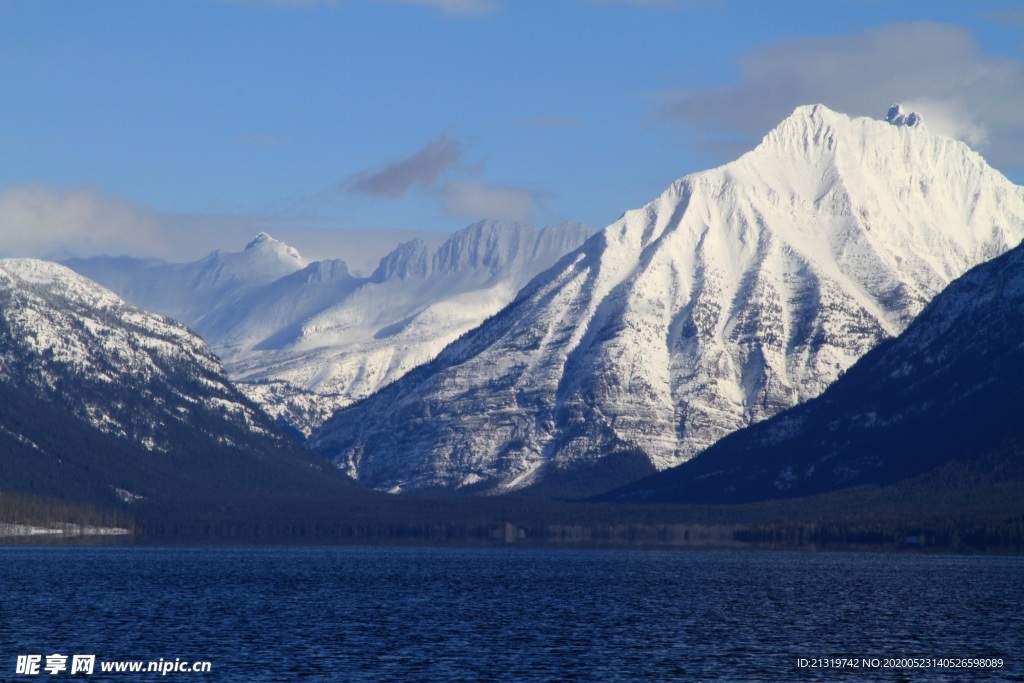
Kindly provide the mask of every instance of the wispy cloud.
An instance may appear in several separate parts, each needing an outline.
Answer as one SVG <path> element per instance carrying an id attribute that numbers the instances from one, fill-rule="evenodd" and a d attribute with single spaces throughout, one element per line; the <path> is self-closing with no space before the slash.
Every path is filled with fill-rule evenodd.
<path id="1" fill-rule="evenodd" d="M 407 157 L 387 163 L 377 169 L 366 169 L 337 184 L 333 191 L 316 196 L 318 202 L 328 200 L 339 192 L 366 195 L 389 200 L 399 200 L 415 187 L 437 202 L 447 216 L 459 219 L 475 219 L 488 218 L 524 221 L 531 216 L 536 196 L 528 190 L 486 184 L 481 178 L 485 170 L 483 161 L 470 164 L 464 162 L 465 148 L 460 141 L 443 134 Z"/>
<path id="2" fill-rule="evenodd" d="M 441 189 L 440 196 L 444 210 L 450 217 L 471 220 L 488 218 L 524 222 L 528 221 L 532 215 L 535 195 L 525 190 L 487 185 L 477 180 L 468 180 L 447 184 Z"/>
<path id="3" fill-rule="evenodd" d="M 435 183 L 450 169 L 459 163 L 463 152 L 462 145 L 455 139 L 443 135 L 429 142 L 413 154 L 400 160 L 391 162 L 376 170 L 367 169 L 360 172 L 341 185 L 350 192 L 394 198 L 403 196 L 415 185 L 426 187 Z"/>
<path id="4" fill-rule="evenodd" d="M 897 101 L 920 110 L 930 131 L 962 139 L 981 148 L 991 162 L 1005 170 L 1024 169 L 1024 69 L 1024 61 L 982 54 L 970 34 L 960 27 L 924 22 L 884 25 L 857 34 L 807 38 L 763 47 L 747 54 L 741 63 L 742 79 L 732 85 L 661 94 L 660 119 L 699 128 L 708 133 L 727 132 L 759 136 L 800 104 L 821 103 L 852 115 L 880 116 L 888 105 Z"/>
<path id="5" fill-rule="evenodd" d="M 1000 23 L 1019 25 L 1024 25 L 1024 8 L 1012 8 L 1010 9 L 985 11 L 980 14 L 987 19 Z"/>
<path id="6" fill-rule="evenodd" d="M 127 254 L 148 256 L 169 249 L 169 242 L 154 212 L 122 199 L 103 195 L 91 188 L 64 189 L 38 184 L 20 184 L 0 189 L 0 253 L 9 256 L 33 256 L 47 258 L 58 258 L 85 253 Z"/>
<path id="7" fill-rule="evenodd" d="M 476 16 L 494 13 L 501 9 L 501 4 L 496 0 L 377 0 L 380 1 L 401 4 L 419 5 L 433 8 L 448 16 Z"/>
<path id="8" fill-rule="evenodd" d="M 195 260 L 216 249 L 238 251 L 263 230 L 297 248 L 308 261 L 342 257 L 353 272 L 368 275 L 381 257 L 400 242 L 417 236 L 435 246 L 446 237 L 446 233 L 381 228 L 337 229 L 330 221 L 268 214 L 187 214 L 161 213 L 121 198 L 103 194 L 92 188 L 69 189 L 40 184 L 19 184 L 0 189 L 0 257 L 33 257 L 61 261 L 72 257 L 115 256 L 153 257 L 175 262 Z"/>

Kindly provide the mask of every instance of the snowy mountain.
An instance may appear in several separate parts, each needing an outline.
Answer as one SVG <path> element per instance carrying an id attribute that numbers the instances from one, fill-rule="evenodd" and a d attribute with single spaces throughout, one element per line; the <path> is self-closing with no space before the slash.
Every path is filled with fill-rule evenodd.
<path id="1" fill-rule="evenodd" d="M 268 440 L 280 440 L 264 415 L 231 385 L 217 359 L 202 340 L 178 323 L 124 302 L 108 290 L 58 264 L 30 259 L 3 259 L 0 268 L 0 381 L 37 398 L 56 404 L 99 431 L 126 439 L 151 451 L 168 452 L 182 447 L 182 433 L 189 432 L 187 443 L 237 443 L 255 436 Z"/>
<path id="2" fill-rule="evenodd" d="M 930 135 L 918 117 L 887 121 L 852 119 L 819 105 L 798 108 L 752 151 L 731 164 L 681 178 L 650 204 L 629 212 L 527 286 L 505 310 L 446 349 L 436 360 L 334 416 L 310 441 L 363 484 L 395 492 L 437 488 L 500 492 L 532 486 L 565 493 L 594 492 L 685 461 L 728 434 L 816 396 L 874 345 L 901 332 L 936 294 L 970 267 L 1001 254 L 1024 237 L 1024 189 L 1010 183 L 961 142 Z"/>
<path id="3" fill-rule="evenodd" d="M 225 354 L 227 369 L 249 396 L 308 435 L 337 409 L 364 397 L 435 357 L 444 347 L 503 308 L 531 278 L 583 243 L 593 232 L 580 224 L 561 224 L 538 231 L 530 226 L 486 220 L 462 229 L 432 253 L 418 239 L 401 245 L 385 258 L 368 280 L 350 280 L 346 292 L 316 311 L 304 311 L 280 327 L 279 331 L 255 344 L 234 349 L 217 340 L 213 344 Z M 252 309 L 260 309 L 279 299 L 278 282 L 252 293 Z M 247 329 L 245 324 L 224 328 Z"/>
<path id="4" fill-rule="evenodd" d="M 734 502 L 812 494 L 867 483 L 888 484 L 932 470 L 951 460 L 971 461 L 1024 439 L 1024 245 L 970 271 L 937 296 L 901 336 L 872 350 L 819 397 L 771 419 L 727 437 L 687 463 L 611 493 L 606 499 L 621 502 Z"/>
<path id="5" fill-rule="evenodd" d="M 483 221 L 462 229 L 432 252 L 421 239 L 403 243 L 382 259 L 370 278 L 353 277 L 341 260 L 314 262 L 306 266 L 295 250 L 263 233 L 239 254 L 215 252 L 201 261 L 185 264 L 152 264 L 113 259 L 89 259 L 69 263 L 73 268 L 111 288 L 140 306 L 174 317 L 200 334 L 224 360 L 228 373 L 250 397 L 271 413 L 307 434 L 339 408 L 365 396 L 437 355 L 446 345 L 504 307 L 531 278 L 583 243 L 593 232 L 579 224 L 562 224 L 540 230 L 514 223 Z"/>
<path id="6" fill-rule="evenodd" d="M 274 501 L 351 495 L 356 487 L 320 458 L 314 457 L 289 439 L 228 380 L 218 360 L 200 338 L 180 324 L 127 303 L 104 288 L 58 264 L 28 259 L 0 259 L 0 490 L 72 501 L 108 510 L 122 508 L 186 516 L 200 510 L 215 510 L 222 516 L 240 501 L 261 508 Z"/>

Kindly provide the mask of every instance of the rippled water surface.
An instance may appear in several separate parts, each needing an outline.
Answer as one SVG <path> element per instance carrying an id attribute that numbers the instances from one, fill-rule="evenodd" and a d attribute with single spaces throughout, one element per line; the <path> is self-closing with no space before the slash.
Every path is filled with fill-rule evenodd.
<path id="1" fill-rule="evenodd" d="M 648 551 L 481 549 L 103 548 L 0 548 L 0 680 L 159 680 L 160 674 L 111 674 L 18 676 L 17 655 L 94 653 L 98 660 L 211 661 L 210 673 L 168 673 L 168 679 L 216 681 L 995 681 L 1024 680 L 1024 558 L 723 551 Z M 824 670 L 798 667 L 798 660 L 824 658 L 1003 658 L 1001 670 L 889 669 Z"/>

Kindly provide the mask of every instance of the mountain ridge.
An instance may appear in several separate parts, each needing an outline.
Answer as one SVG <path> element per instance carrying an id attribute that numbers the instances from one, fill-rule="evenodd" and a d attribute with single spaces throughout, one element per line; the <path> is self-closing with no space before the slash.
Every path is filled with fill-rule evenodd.
<path id="1" fill-rule="evenodd" d="M 199 337 L 174 320 L 139 308 L 60 264 L 32 259 L 2 259 L 0 267 L 0 494 L 22 494 L 87 505 L 102 511 L 124 513 L 126 518 L 221 513 L 238 503 L 256 510 L 285 501 L 361 497 L 368 495 L 320 457 L 303 449 L 230 383 L 218 359 Z"/>
<path id="2" fill-rule="evenodd" d="M 936 293 L 967 268 L 1000 254 L 1024 236 L 1024 189 L 1011 184 L 962 143 L 930 135 L 924 128 L 848 117 L 817 105 L 801 107 L 769 133 L 758 147 L 731 164 L 681 178 L 648 205 L 629 212 L 528 285 L 508 308 L 446 349 L 433 363 L 337 414 L 312 436 L 312 444 L 366 484 L 389 491 L 440 489 L 498 493 L 540 484 L 550 477 L 593 466 L 612 455 L 635 466 L 639 453 L 657 470 L 682 462 L 729 433 L 817 395 L 869 348 L 901 331 Z"/>
<path id="3" fill-rule="evenodd" d="M 201 425 L 215 413 L 238 429 L 270 437 L 269 422 L 224 376 L 220 362 L 201 340 L 178 323 L 126 303 L 102 287 L 58 264 L 31 259 L 4 259 L 0 261 L 0 294 L 5 302 L 0 317 L 0 379 L 34 395 L 63 405 L 79 418 L 101 431 L 130 439 L 149 450 L 166 451 L 176 447 L 174 434 L 178 425 L 193 421 Z M 129 386 L 128 393 L 138 393 L 142 400 L 110 400 Z M 64 384 L 76 387 L 73 392 L 60 389 Z"/>

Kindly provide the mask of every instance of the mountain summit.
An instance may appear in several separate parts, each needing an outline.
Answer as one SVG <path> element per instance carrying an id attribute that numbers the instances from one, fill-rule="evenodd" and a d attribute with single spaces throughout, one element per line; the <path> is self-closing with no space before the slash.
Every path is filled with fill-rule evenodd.
<path id="1" fill-rule="evenodd" d="M 439 488 L 497 493 L 532 486 L 550 493 L 581 494 L 679 464 L 728 434 L 817 395 L 879 341 L 899 334 L 936 294 L 970 267 L 999 255 L 1024 238 L 1024 189 L 1012 184 L 963 143 L 931 135 L 921 127 L 846 116 L 817 105 L 800 107 L 768 134 L 757 148 L 730 164 L 679 179 L 652 203 L 626 214 L 532 282 L 500 313 L 447 348 L 437 359 L 333 417 L 311 441 L 364 484 L 395 492 Z"/>
<path id="2" fill-rule="evenodd" d="M 887 113 L 886 121 L 894 125 L 900 126 L 919 127 L 923 125 L 923 121 L 921 115 L 915 111 L 909 114 L 905 114 L 900 104 L 892 104 Z"/>

